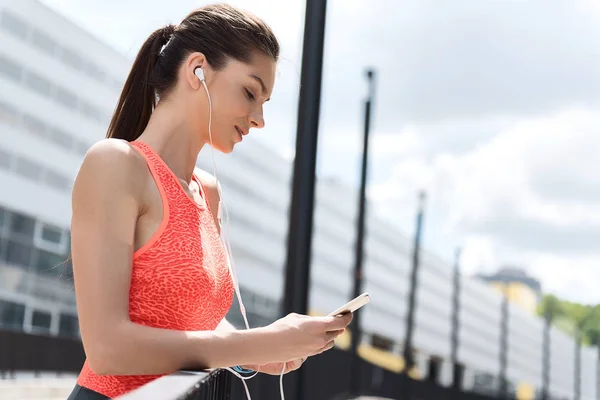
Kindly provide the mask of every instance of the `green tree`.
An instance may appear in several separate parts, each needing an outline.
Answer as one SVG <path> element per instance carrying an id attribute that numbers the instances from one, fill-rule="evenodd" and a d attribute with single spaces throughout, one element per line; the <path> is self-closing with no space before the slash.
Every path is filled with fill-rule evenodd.
<path id="1" fill-rule="evenodd" d="M 584 344 L 600 345 L 600 305 L 586 305 L 562 300 L 553 295 L 544 295 L 542 300 L 538 308 L 538 314 L 541 316 L 548 316 L 551 320 L 552 324 L 574 337 L 577 327 L 582 331 L 582 340 Z"/>

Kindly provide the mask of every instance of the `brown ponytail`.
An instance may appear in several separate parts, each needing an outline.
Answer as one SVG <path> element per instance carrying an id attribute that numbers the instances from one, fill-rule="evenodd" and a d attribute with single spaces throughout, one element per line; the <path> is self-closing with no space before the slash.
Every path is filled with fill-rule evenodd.
<path id="1" fill-rule="evenodd" d="M 235 59 L 244 62 L 250 62 L 254 51 L 260 51 L 277 61 L 280 49 L 278 41 L 270 28 L 256 16 L 226 4 L 217 4 L 203 7 L 191 12 L 177 27 L 170 25 L 154 31 L 142 46 L 135 60 L 122 92 L 107 132 L 107 138 L 116 138 L 132 141 L 137 139 L 145 129 L 155 106 L 157 97 L 162 98 L 175 86 L 179 67 L 187 55 L 193 52 L 202 52 L 213 69 L 218 71 L 225 67 L 229 59 Z"/>
<path id="2" fill-rule="evenodd" d="M 156 103 L 155 89 L 152 80 L 153 71 L 162 48 L 171 38 L 175 31 L 175 25 L 168 25 L 153 32 L 142 46 L 137 55 L 120 96 L 117 106 L 110 123 L 106 137 L 122 139 L 129 141 L 134 141 L 140 136 L 146 127 Z"/>

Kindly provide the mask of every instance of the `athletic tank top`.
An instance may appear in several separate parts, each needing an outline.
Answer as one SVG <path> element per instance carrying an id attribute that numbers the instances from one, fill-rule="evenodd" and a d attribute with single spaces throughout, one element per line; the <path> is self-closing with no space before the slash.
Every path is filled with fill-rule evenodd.
<path id="1" fill-rule="evenodd" d="M 129 313 L 131 321 L 138 324 L 159 328 L 184 331 L 215 330 L 230 308 L 233 300 L 234 287 L 229 271 L 226 256 L 216 226 L 200 181 L 194 176 L 201 190 L 202 204 L 198 204 L 185 193 L 179 180 L 159 156 L 146 143 L 135 141 L 130 144 L 146 159 L 150 171 L 159 190 L 163 206 L 163 219 L 158 229 L 148 242 L 134 252 L 129 297 Z M 100 376 L 93 373 L 86 360 L 76 383 L 112 398 L 125 394 L 163 375 L 121 376 Z"/>

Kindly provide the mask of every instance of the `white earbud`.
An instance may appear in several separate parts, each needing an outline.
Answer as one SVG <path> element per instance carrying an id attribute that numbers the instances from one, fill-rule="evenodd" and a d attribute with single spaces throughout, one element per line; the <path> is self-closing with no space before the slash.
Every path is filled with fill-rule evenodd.
<path id="1" fill-rule="evenodd" d="M 197 67 L 194 71 L 195 74 L 201 82 L 204 82 L 205 78 L 204 77 L 204 73 L 202 68 L 201 67 Z"/>

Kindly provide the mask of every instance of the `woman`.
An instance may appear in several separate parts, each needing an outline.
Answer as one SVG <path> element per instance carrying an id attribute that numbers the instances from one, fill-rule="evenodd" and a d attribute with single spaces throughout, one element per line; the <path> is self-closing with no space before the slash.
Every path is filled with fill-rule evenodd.
<path id="1" fill-rule="evenodd" d="M 87 358 L 70 399 L 107 399 L 124 394 L 162 375 L 186 368 L 213 368 L 238 366 L 276 375 L 297 369 L 307 357 L 331 349 L 334 340 L 351 321 L 351 315 L 340 317 L 311 317 L 291 314 L 266 327 L 236 331 L 224 318 L 232 303 L 234 288 L 216 222 L 219 194 L 216 180 L 212 175 L 194 170 L 197 156 L 206 143 L 225 154 L 231 152 L 251 128 L 262 128 L 264 124 L 262 107 L 272 92 L 279 45 L 270 28 L 255 16 L 226 5 L 212 5 L 193 11 L 177 26 L 170 25 L 153 32 L 140 49 L 124 87 L 105 139 L 94 145 L 85 157 L 73 187 L 72 250 L 76 297 L 83 343 Z"/>

